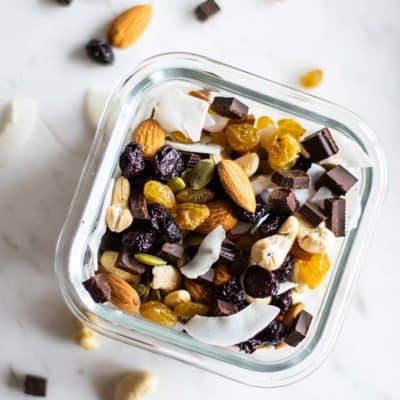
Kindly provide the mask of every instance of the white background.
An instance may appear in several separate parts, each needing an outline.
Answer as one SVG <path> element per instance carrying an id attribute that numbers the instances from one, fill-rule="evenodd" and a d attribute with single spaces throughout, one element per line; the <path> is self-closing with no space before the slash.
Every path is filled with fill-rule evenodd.
<path id="1" fill-rule="evenodd" d="M 400 270 L 398 253 L 400 221 L 399 215 L 400 131 L 400 2 L 396 0 L 287 0 L 282 2 L 263 0 L 219 0 L 223 12 L 203 25 L 193 18 L 192 10 L 199 0 L 159 0 L 154 2 L 154 15 L 150 28 L 135 46 L 126 51 L 117 52 L 115 65 L 111 67 L 96 66 L 85 59 L 82 48 L 90 37 L 104 35 L 106 25 L 116 13 L 133 2 L 120 0 L 75 0 L 73 6 L 64 8 L 49 0 L 2 0 L 0 6 L 0 107 L 18 94 L 31 96 L 39 102 L 42 121 L 54 131 L 52 135 L 40 124 L 29 143 L 15 162 L 0 171 L 0 399 L 13 400 L 25 398 L 15 386 L 9 371 L 42 373 L 50 379 L 49 398 L 57 400 L 108 400 L 114 379 L 127 370 L 148 368 L 159 374 L 162 386 L 154 399 L 261 399 L 353 399 L 399 399 L 399 296 Z M 329 359 L 315 374 L 292 386 L 273 390 L 253 389 L 212 375 L 171 360 L 104 339 L 99 350 L 89 353 L 72 343 L 69 333 L 71 318 L 61 298 L 53 275 L 53 255 L 57 236 L 63 222 L 92 137 L 82 111 L 84 95 L 89 86 L 109 89 L 120 76 L 145 57 L 167 51 L 187 51 L 200 53 L 295 87 L 299 73 L 311 68 L 323 67 L 326 80 L 314 93 L 354 110 L 374 129 L 385 147 L 389 168 L 389 191 L 341 335 Z"/>

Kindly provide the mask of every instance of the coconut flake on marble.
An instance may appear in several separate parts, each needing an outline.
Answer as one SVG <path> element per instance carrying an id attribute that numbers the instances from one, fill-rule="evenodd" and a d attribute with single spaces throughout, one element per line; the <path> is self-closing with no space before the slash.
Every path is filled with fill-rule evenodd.
<path id="1" fill-rule="evenodd" d="M 179 89 L 174 90 L 171 90 L 161 95 L 158 105 L 156 106 L 154 118 L 166 131 L 170 132 L 179 131 L 183 133 L 194 142 L 200 141 L 202 130 L 205 124 L 208 113 L 209 104 L 206 100 L 199 99 L 186 93 Z"/>
<path id="2" fill-rule="evenodd" d="M 279 315 L 280 311 L 278 307 L 264 304 L 257 300 L 242 310 L 232 315 L 219 317 L 208 317 L 196 315 L 184 327 L 185 331 L 191 336 L 201 342 L 218 346 L 232 346 L 249 339 L 259 332 L 268 325 Z"/>
<path id="3" fill-rule="evenodd" d="M 4 125 L 0 131 L 0 166 L 4 166 L 14 158 L 24 146 L 34 131 L 35 125 L 38 119 L 38 105 L 36 101 L 32 99 L 23 97 L 16 97 L 6 109 Z"/>
<path id="4" fill-rule="evenodd" d="M 222 244 L 225 238 L 225 231 L 223 227 L 219 224 L 213 231 L 206 235 L 201 243 L 197 252 L 193 259 L 182 268 L 181 269 L 182 274 L 191 279 L 195 279 L 204 274 L 208 272 L 211 267 L 219 258 Z"/>
<path id="5" fill-rule="evenodd" d="M 197 143 L 191 144 L 187 144 L 176 142 L 170 140 L 166 140 L 165 143 L 181 151 L 197 153 L 206 154 L 220 154 L 222 150 L 221 146 L 216 144 L 212 144 L 208 143 L 208 144 Z"/>

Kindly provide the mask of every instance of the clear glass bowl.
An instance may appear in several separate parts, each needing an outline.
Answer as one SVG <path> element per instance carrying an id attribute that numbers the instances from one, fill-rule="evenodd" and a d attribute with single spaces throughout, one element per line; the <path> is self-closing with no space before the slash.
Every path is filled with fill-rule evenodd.
<path id="1" fill-rule="evenodd" d="M 261 387 L 275 387 L 291 383 L 302 378 L 317 368 L 326 357 L 337 337 L 352 293 L 386 188 L 386 168 L 381 146 L 373 132 L 354 114 L 334 104 L 271 81 L 200 56 L 182 53 L 169 53 L 147 59 L 121 80 L 115 88 L 104 111 L 57 246 L 55 261 L 57 277 L 64 297 L 72 312 L 85 323 L 98 332 L 131 345 L 162 354 L 240 382 Z M 259 351 L 252 355 L 241 354 L 233 349 L 216 347 L 201 343 L 181 332 L 164 328 L 104 305 L 94 303 L 83 287 L 82 282 L 90 276 L 92 272 L 88 261 L 90 242 L 113 178 L 118 175 L 118 160 L 122 149 L 128 141 L 133 126 L 148 116 L 148 103 L 144 107 L 144 99 L 148 99 L 163 85 L 186 83 L 239 97 L 252 107 L 262 107 L 267 115 L 276 114 L 287 117 L 294 117 L 310 128 L 325 126 L 346 136 L 359 145 L 371 160 L 372 167 L 362 169 L 360 173 L 361 216 L 357 227 L 343 241 L 330 274 L 325 280 L 324 286 L 319 290 L 318 301 L 313 307 L 314 319 L 307 337 L 298 347 L 279 350 Z M 84 311 L 89 311 L 96 316 L 95 320 L 88 318 Z"/>

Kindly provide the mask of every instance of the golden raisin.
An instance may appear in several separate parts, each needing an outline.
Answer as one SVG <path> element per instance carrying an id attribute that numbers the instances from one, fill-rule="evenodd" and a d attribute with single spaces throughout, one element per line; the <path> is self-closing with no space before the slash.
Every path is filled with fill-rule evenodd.
<path id="1" fill-rule="evenodd" d="M 226 137 L 231 148 L 237 152 L 244 153 L 252 150 L 258 145 L 259 141 L 259 137 L 257 133 L 257 129 L 252 125 L 247 123 L 241 124 L 234 124 L 226 126 Z"/>
<path id="2" fill-rule="evenodd" d="M 217 144 L 223 147 L 225 147 L 228 145 L 228 141 L 226 135 L 226 133 L 223 129 L 223 131 L 211 133 L 211 143 Z"/>
<path id="3" fill-rule="evenodd" d="M 295 163 L 299 153 L 300 153 L 300 144 L 292 135 L 287 133 L 283 133 L 278 129 L 265 144 L 265 148 L 268 154 L 268 161 L 272 169 L 277 170 L 281 170 L 292 167 Z"/>
<path id="4" fill-rule="evenodd" d="M 292 119 L 281 119 L 276 123 L 278 124 L 278 128 L 282 131 L 290 134 L 297 139 L 298 139 L 304 134 L 305 130 L 301 125 L 300 123 Z"/>
<path id="5" fill-rule="evenodd" d="M 195 316 L 196 315 L 205 315 L 209 312 L 209 308 L 205 305 L 200 303 L 197 303 L 190 301 L 186 302 L 185 302 L 177 304 L 174 308 L 174 312 L 176 316 L 183 320 L 189 320 Z"/>
<path id="6" fill-rule="evenodd" d="M 316 69 L 310 71 L 306 73 L 300 77 L 300 83 L 304 88 L 309 89 L 317 87 L 321 82 L 323 78 L 323 73 L 322 69 Z"/>
<path id="7" fill-rule="evenodd" d="M 177 321 L 177 317 L 169 307 L 162 303 L 158 301 L 149 301 L 149 302 L 142 304 L 140 308 L 140 313 L 142 317 L 160 325 L 167 327 L 172 327 L 176 325 Z"/>
<path id="8" fill-rule="evenodd" d="M 173 131 L 175 132 L 171 132 L 170 135 L 171 139 L 177 142 L 182 143 L 188 144 L 192 144 L 193 142 L 187 135 L 180 131 Z"/>
<path id="9" fill-rule="evenodd" d="M 176 195 L 176 199 L 178 203 L 183 203 L 188 202 L 193 203 L 204 204 L 214 199 L 214 193 L 210 190 L 206 188 L 197 189 L 189 188 L 188 188 L 181 191 Z"/>
<path id="10" fill-rule="evenodd" d="M 330 267 L 330 263 L 327 254 L 314 254 L 309 260 L 303 259 L 295 259 L 294 276 L 297 283 L 307 285 L 311 290 L 319 286 Z"/>
<path id="11" fill-rule="evenodd" d="M 175 198 L 174 194 L 170 188 L 166 185 L 154 180 L 151 180 L 145 183 L 144 190 L 144 195 L 146 199 L 151 203 L 155 203 L 159 204 L 168 209 L 173 208 L 176 204 Z"/>
<path id="12" fill-rule="evenodd" d="M 205 205 L 193 203 L 185 203 L 178 205 L 175 211 L 175 220 L 178 225 L 180 229 L 187 230 L 194 230 L 206 220 L 209 216 L 210 212 L 207 206 Z"/>
<path id="13" fill-rule="evenodd" d="M 269 117 L 264 115 L 259 117 L 256 122 L 256 129 L 260 130 L 263 129 L 264 129 L 269 126 L 275 126 L 275 124 L 273 120 Z"/>

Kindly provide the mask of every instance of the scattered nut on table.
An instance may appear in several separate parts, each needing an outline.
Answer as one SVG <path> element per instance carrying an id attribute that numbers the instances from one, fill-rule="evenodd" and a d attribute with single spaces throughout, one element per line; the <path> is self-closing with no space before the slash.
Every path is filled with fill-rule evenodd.
<path id="1" fill-rule="evenodd" d="M 73 339 L 78 345 L 87 350 L 93 350 L 98 348 L 99 344 L 99 338 L 97 333 L 92 330 L 81 321 L 79 319 L 75 318 L 73 325 L 72 335 Z M 92 314 L 86 313 L 89 318 L 93 320 L 95 318 Z"/>
<path id="2" fill-rule="evenodd" d="M 155 392 L 158 388 L 159 383 L 156 375 L 150 372 L 146 371 L 137 372 L 131 373 L 122 378 L 116 386 L 114 392 L 114 400 L 142 400 L 148 395 Z"/>

